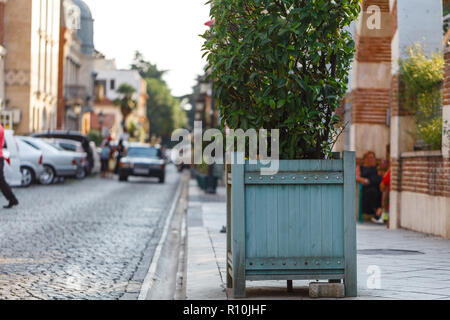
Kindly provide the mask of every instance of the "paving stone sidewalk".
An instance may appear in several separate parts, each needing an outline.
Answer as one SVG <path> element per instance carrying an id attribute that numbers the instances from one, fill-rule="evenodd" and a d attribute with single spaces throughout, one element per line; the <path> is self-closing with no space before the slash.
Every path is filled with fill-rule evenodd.
<path id="1" fill-rule="evenodd" d="M 388 230 L 383 226 L 367 223 L 358 225 L 358 283 L 359 299 L 406 300 L 450 300 L 450 240 L 440 238 L 405 230 Z M 218 188 L 218 195 L 206 195 L 197 186 L 195 180 L 190 181 L 188 220 L 188 249 L 187 300 L 227 300 L 226 285 L 226 235 L 219 232 L 226 223 L 226 199 L 225 188 Z M 247 299 L 308 299 L 308 285 L 310 281 L 294 281 L 294 293 L 286 293 L 286 281 L 265 281 L 261 282 L 247 282 Z"/>

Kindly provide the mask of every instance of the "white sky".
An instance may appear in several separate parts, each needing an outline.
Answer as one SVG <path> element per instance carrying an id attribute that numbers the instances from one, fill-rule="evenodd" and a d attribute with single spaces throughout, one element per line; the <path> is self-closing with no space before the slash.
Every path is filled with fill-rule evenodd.
<path id="1" fill-rule="evenodd" d="M 203 24 L 209 20 L 209 6 L 205 5 L 206 0 L 84 0 L 90 7 L 94 20 L 94 39 L 96 49 L 105 54 L 107 58 L 116 58 L 117 68 L 129 68 L 135 51 L 137 50 L 143 53 L 144 57 L 153 64 L 157 64 L 159 69 L 170 70 L 165 79 L 172 91 L 172 95 L 179 96 L 191 93 L 197 75 L 202 73 L 206 61 L 201 58 L 202 54 L 201 50 L 203 39 L 197 35 L 204 33 L 207 27 Z"/>

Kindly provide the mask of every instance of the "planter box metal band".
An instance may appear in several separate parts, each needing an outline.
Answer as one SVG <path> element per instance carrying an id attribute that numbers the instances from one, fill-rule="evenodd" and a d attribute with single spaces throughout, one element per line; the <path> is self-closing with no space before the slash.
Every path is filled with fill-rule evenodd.
<path id="1" fill-rule="evenodd" d="M 344 152 L 342 160 L 300 160 L 280 161 L 280 168 L 277 174 L 270 176 L 261 175 L 261 165 L 245 164 L 233 164 L 227 168 L 227 238 L 227 287 L 233 289 L 234 298 L 245 297 L 245 280 L 316 280 L 323 279 L 334 280 L 343 279 L 347 297 L 357 296 L 356 271 L 356 211 L 355 152 Z"/>

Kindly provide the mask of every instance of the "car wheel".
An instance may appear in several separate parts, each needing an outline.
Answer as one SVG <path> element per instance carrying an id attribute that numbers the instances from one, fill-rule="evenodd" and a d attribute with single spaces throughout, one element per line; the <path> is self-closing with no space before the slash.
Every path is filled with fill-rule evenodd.
<path id="1" fill-rule="evenodd" d="M 86 171 L 84 167 L 79 167 L 76 172 L 76 179 L 82 180 L 83 179 L 86 177 Z"/>
<path id="2" fill-rule="evenodd" d="M 119 176 L 119 181 L 124 182 L 128 181 L 128 176 L 122 175 Z"/>
<path id="3" fill-rule="evenodd" d="M 47 165 L 44 165 L 44 171 L 41 175 L 39 180 L 42 185 L 49 185 L 53 183 L 55 179 L 56 174 L 53 168 Z"/>
<path id="4" fill-rule="evenodd" d="M 34 179 L 34 174 L 32 170 L 30 168 L 26 167 L 22 167 L 21 169 L 22 177 L 22 184 L 21 182 L 22 187 L 28 187 L 33 183 Z"/>
<path id="5" fill-rule="evenodd" d="M 161 183 L 161 184 L 165 183 L 165 175 L 163 175 L 159 177 L 159 183 Z"/>

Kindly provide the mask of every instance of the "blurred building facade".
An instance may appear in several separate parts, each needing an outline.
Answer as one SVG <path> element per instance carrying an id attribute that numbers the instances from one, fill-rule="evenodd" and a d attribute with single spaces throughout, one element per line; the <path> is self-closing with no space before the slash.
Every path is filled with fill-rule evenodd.
<path id="1" fill-rule="evenodd" d="M 6 0 L 0 0 L 0 115 L 2 115 L 2 112 L 4 108 L 5 98 L 5 78 L 4 59 L 6 54 L 6 50 L 4 46 L 4 28 L 5 8 Z"/>
<path id="2" fill-rule="evenodd" d="M 347 150 L 356 151 L 358 164 L 362 163 L 363 155 L 368 151 L 374 151 L 378 159 L 389 159 L 392 172 L 392 189 L 390 195 L 390 228 L 404 228 L 450 238 L 450 185 L 449 160 L 450 156 L 445 138 L 442 150 L 430 151 L 415 151 L 415 138 L 411 133 L 415 131 L 414 117 L 399 103 L 398 94 L 401 90 L 399 79 L 399 59 L 408 57 L 408 48 L 417 42 L 421 44 L 426 53 L 442 52 L 444 35 L 443 28 L 443 6 L 449 3 L 445 0 L 363 0 L 360 19 L 354 24 L 353 32 L 356 45 L 356 53 L 351 72 L 349 91 L 338 112 L 347 127 L 336 145 L 336 151 Z M 450 121 L 447 98 L 443 108 L 443 118 Z M 379 28 L 374 27 L 374 13 L 379 17 Z M 450 56 L 447 52 L 447 67 L 450 62 Z"/>
<path id="3" fill-rule="evenodd" d="M 61 11 L 60 42 L 59 61 L 58 98 L 58 107 L 57 128 L 65 130 L 80 131 L 86 135 L 90 126 L 90 115 L 93 111 L 94 84 L 96 75 L 94 71 L 95 52 L 93 39 L 94 33 L 93 25 L 94 21 L 89 7 L 82 0 L 63 0 Z"/>
<path id="4" fill-rule="evenodd" d="M 0 2 L 2 46 L 0 67 L 4 69 L 0 72 L 4 88 L 0 89 L 2 97 L 2 117 L 6 114 L 10 120 L 7 126 L 11 124 L 18 134 L 23 134 L 43 130 L 56 128 L 57 116 L 58 72 L 59 33 L 61 5 L 61 0 L 5 0 Z"/>
<path id="5" fill-rule="evenodd" d="M 95 71 L 96 75 L 94 103 L 94 113 L 91 114 L 91 129 L 101 131 L 104 137 L 110 134 L 114 140 L 136 136 L 135 132 L 125 132 L 123 125 L 125 121 L 131 122 L 135 125 L 135 130 L 142 130 L 148 133 L 149 129 L 149 123 L 147 118 L 146 103 L 148 98 L 147 93 L 147 84 L 137 70 L 125 70 L 117 68 L 114 60 L 108 60 L 99 53 L 95 62 Z M 127 84 L 134 88 L 135 92 L 133 98 L 136 102 L 136 106 L 127 119 L 124 119 L 120 108 L 115 102 L 122 97 L 117 91 L 123 84 Z"/>

